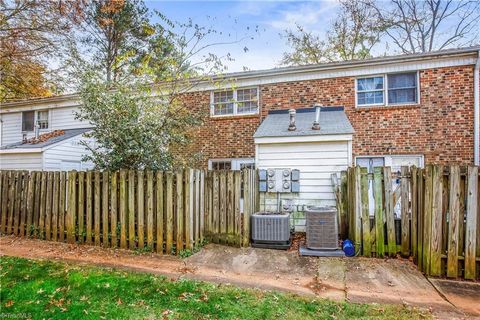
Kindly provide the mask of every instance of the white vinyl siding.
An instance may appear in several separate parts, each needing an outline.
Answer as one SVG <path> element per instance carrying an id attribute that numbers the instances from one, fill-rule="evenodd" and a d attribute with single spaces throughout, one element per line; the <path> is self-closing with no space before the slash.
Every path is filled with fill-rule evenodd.
<path id="1" fill-rule="evenodd" d="M 51 124 L 50 129 L 53 130 L 66 129 L 85 128 L 93 126 L 85 121 L 81 121 L 75 118 L 75 113 L 79 111 L 79 107 L 67 107 L 61 108 L 51 109 Z"/>
<path id="2" fill-rule="evenodd" d="M 47 120 L 48 124 L 48 129 L 44 129 L 40 130 L 40 134 L 46 133 L 51 131 L 65 129 L 86 128 L 92 126 L 87 122 L 75 119 L 75 114 L 78 110 L 78 107 L 65 107 L 63 108 L 48 109 L 48 116 Z M 1 145 L 6 145 L 22 141 L 23 133 L 25 133 L 27 138 L 31 138 L 35 136 L 35 131 L 22 132 L 22 112 L 14 112 L 12 113 L 5 113 L 0 115 L 2 121 L 1 130 L 2 130 L 1 135 L 2 138 Z M 37 113 L 47 110 L 38 110 Z"/>
<path id="3" fill-rule="evenodd" d="M 39 153 L 20 153 L 4 154 L 0 154 L 0 170 L 42 170 L 42 153 L 38 152 Z"/>
<path id="4" fill-rule="evenodd" d="M 83 162 L 81 157 L 90 152 L 83 145 L 79 144 L 79 140 L 86 140 L 80 136 L 78 136 L 66 140 L 45 151 L 43 156 L 44 170 L 51 171 L 62 170 L 62 168 L 73 166 L 74 163 L 76 168 L 78 163 L 79 166 L 79 170 L 87 170 L 93 168 L 93 163 L 89 162 Z"/>
<path id="5" fill-rule="evenodd" d="M 335 197 L 332 186 L 331 177 L 332 173 L 338 173 L 347 168 L 351 157 L 349 145 L 350 141 L 328 141 L 324 142 L 309 142 L 287 143 L 258 144 L 256 153 L 257 169 L 281 168 L 300 169 L 300 193 L 294 193 L 280 194 L 281 201 L 281 205 L 288 204 L 292 205 L 299 210 L 303 210 L 304 206 L 311 205 L 336 206 Z M 273 193 L 260 193 L 260 210 L 277 211 L 277 194 Z M 302 216 L 300 219 L 294 219 L 297 232 L 303 230 L 305 222 Z M 292 214 L 298 217 L 297 213 Z"/>

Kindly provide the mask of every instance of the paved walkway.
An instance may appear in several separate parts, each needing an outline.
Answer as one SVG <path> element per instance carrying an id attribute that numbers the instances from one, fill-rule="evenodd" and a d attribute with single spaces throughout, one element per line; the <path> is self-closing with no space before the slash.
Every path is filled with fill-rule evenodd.
<path id="1" fill-rule="evenodd" d="M 341 258 L 325 258 L 301 257 L 297 253 L 264 249 L 248 248 L 235 248 L 209 244 L 198 253 L 184 260 L 176 257 L 133 252 L 127 250 L 111 249 L 82 245 L 74 245 L 4 236 L 0 240 L 0 255 L 16 256 L 37 259 L 59 260 L 85 264 L 90 264 L 163 274 L 173 279 L 186 278 L 232 284 L 245 287 L 286 291 L 304 295 L 309 295 L 341 301 L 369 303 L 392 303 L 415 307 L 430 308 L 436 317 L 446 319 L 462 319 L 480 315 L 480 311 L 471 306 L 472 302 L 457 291 L 438 290 L 408 260 L 394 259 Z M 443 287 L 448 288 L 452 287 L 443 283 Z"/>

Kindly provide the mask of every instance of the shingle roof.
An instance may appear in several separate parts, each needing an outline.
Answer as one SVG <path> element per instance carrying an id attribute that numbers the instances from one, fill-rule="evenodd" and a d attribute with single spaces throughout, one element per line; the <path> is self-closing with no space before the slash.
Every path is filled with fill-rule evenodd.
<path id="1" fill-rule="evenodd" d="M 0 150 L 23 149 L 38 149 L 46 147 L 51 145 L 79 135 L 91 130 L 91 128 L 78 128 L 76 129 L 65 129 L 63 135 L 55 136 L 45 141 L 37 143 L 29 143 L 19 142 L 3 146 Z"/>
<path id="2" fill-rule="evenodd" d="M 354 130 L 345 113 L 343 107 L 322 107 L 321 109 L 319 122 L 320 126 L 320 130 L 313 130 L 312 126 L 315 119 L 315 108 L 296 109 L 296 131 L 288 131 L 290 119 L 288 110 L 274 111 L 270 111 L 268 115 L 257 129 L 253 137 L 255 138 L 268 137 L 300 136 L 315 135 L 326 135 L 349 134 L 353 134 Z"/>

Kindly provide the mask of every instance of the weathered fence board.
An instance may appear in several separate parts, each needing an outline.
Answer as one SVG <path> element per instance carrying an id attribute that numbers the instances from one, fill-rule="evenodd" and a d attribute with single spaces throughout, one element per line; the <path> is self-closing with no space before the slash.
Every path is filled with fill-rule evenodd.
<path id="1" fill-rule="evenodd" d="M 346 190 L 347 196 L 345 197 L 349 236 L 365 256 L 375 255 L 379 257 L 387 253 L 392 256 L 400 253 L 405 256 L 411 256 L 421 271 L 430 276 L 446 276 L 452 278 L 479 279 L 480 251 L 478 247 L 480 240 L 479 229 L 479 176 L 478 167 L 470 167 L 427 165 L 424 169 L 415 167 L 403 167 L 399 176 L 388 167 L 373 168 L 373 174 L 357 167 L 350 168 L 343 173 L 346 178 L 339 187 Z M 365 190 L 369 188 L 367 180 L 372 180 L 374 211 L 372 217 L 365 214 L 369 207 L 370 198 L 365 196 Z M 365 225 L 366 217 L 373 218 L 373 225 Z M 400 185 L 393 192 L 394 181 L 399 181 Z M 371 232 L 365 232 L 368 227 L 373 228 Z M 395 203 L 400 200 L 400 207 Z M 386 234 L 386 240 L 381 237 Z M 383 243 L 387 246 L 382 249 Z"/>

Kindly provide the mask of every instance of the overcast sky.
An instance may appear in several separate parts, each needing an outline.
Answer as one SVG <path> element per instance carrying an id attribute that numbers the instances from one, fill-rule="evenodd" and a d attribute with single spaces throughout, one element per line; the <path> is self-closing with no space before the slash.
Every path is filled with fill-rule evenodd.
<path id="1" fill-rule="evenodd" d="M 241 39 L 247 36 L 253 36 L 254 40 L 247 39 L 237 44 L 225 46 L 216 47 L 211 50 L 220 56 L 230 52 L 235 60 L 228 63 L 228 72 L 241 71 L 246 67 L 251 70 L 272 68 L 278 65 L 284 51 L 288 50 L 285 39 L 279 36 L 286 29 L 295 27 L 295 23 L 299 23 L 308 30 L 313 30 L 318 33 L 323 33 L 335 16 L 339 6 L 335 0 L 311 1 L 307 2 L 303 1 L 173 1 L 157 0 L 155 1 L 145 1 L 148 8 L 158 10 L 167 16 L 170 20 L 184 22 L 191 18 L 201 26 L 210 26 L 217 30 L 222 31 L 223 35 L 217 35 L 211 41 L 231 41 L 235 39 Z M 258 32 L 253 31 L 258 27 Z M 244 52 L 247 46 L 248 51 Z"/>

